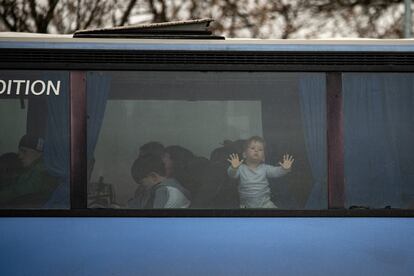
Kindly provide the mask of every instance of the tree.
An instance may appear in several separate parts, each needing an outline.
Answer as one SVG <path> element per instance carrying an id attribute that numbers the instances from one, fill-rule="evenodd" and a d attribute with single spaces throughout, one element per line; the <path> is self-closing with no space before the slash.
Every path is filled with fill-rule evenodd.
<path id="1" fill-rule="evenodd" d="M 2 29 L 11 31 L 45 33 L 72 33 L 79 29 L 84 29 L 94 27 L 104 27 L 116 25 L 122 25 L 126 23 L 137 0 L 121 1 L 79 0 L 49 0 L 45 1 L 29 0 L 0 0 L 0 17 L 3 24 Z"/>
<path id="2" fill-rule="evenodd" d="M 398 38 L 403 37 L 403 25 L 404 9 L 403 0 L 346 0 L 332 1 L 308 0 L 305 6 L 306 9 L 311 9 L 313 14 L 318 14 L 320 19 L 324 21 L 328 21 L 332 23 L 333 29 L 340 36 L 368 37 L 383 38 Z M 335 34 L 330 35 L 335 37 Z"/>
<path id="3" fill-rule="evenodd" d="M 275 1 L 259 0 L 207 0 L 203 1 L 191 0 L 110 0 L 106 1 L 92 0 L 0 0 L 0 29 L 12 31 L 64 33 L 72 33 L 77 30 L 91 28 L 117 26 L 142 23 L 162 22 L 200 18 L 212 18 L 216 20 L 211 30 L 228 37 L 275 38 L 310 38 L 333 37 L 372 37 L 385 38 L 402 37 L 402 22 L 404 13 L 403 0 L 282 0 Z"/>
<path id="4" fill-rule="evenodd" d="M 47 1 L 46 5 L 42 6 L 37 6 L 36 1 L 12 0 L 0 0 L 0 14 L 2 22 L 6 28 L 11 31 L 27 31 L 25 32 L 33 31 L 41 33 L 47 32 L 48 25 L 52 20 L 54 16 L 54 12 L 59 1 L 57 0 L 51 0 Z"/>

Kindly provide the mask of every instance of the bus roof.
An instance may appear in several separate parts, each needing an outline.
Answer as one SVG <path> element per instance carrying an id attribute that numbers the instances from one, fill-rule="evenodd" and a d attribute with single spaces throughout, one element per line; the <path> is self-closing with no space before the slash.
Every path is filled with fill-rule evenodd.
<path id="1" fill-rule="evenodd" d="M 0 49 L 51 49 L 80 50 L 84 49 L 91 50 L 124 50 L 197 51 L 224 51 L 237 52 L 241 51 L 300 52 L 314 52 L 319 51 L 336 52 L 414 52 L 414 39 L 315 39 L 241 39 L 210 40 L 196 39 L 192 40 L 186 39 L 159 39 L 105 38 L 75 38 L 71 35 L 45 34 L 6 32 L 0 32 Z"/>

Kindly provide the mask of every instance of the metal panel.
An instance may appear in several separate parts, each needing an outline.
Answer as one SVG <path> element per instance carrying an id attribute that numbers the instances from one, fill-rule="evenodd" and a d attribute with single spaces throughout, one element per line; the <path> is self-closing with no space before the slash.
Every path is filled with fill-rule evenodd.
<path id="1" fill-rule="evenodd" d="M 344 208 L 345 193 L 344 191 L 345 187 L 344 180 L 344 142 L 343 138 L 344 134 L 343 129 L 343 112 L 342 89 L 342 73 L 327 73 L 327 127 L 328 171 L 328 204 L 329 208 Z"/>
<path id="2" fill-rule="evenodd" d="M 87 187 L 86 178 L 87 180 L 86 171 L 87 163 L 86 159 L 87 141 L 86 133 L 87 129 L 86 116 L 86 73 L 81 71 L 75 71 L 70 73 L 70 155 L 70 177 L 71 191 L 70 195 L 71 199 L 71 209 L 78 209 L 87 208 Z"/>

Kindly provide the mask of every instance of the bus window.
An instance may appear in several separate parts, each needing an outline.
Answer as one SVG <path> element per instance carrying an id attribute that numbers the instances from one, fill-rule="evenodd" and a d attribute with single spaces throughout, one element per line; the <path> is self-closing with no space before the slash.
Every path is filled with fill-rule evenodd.
<path id="1" fill-rule="evenodd" d="M 0 125 L 1 129 L 0 138 L 0 208 L 12 209 L 19 208 L 41 208 L 46 209 L 57 208 L 62 209 L 69 208 L 69 115 L 68 78 L 69 74 L 64 72 L 36 71 L 0 71 Z"/>
<path id="2" fill-rule="evenodd" d="M 414 74 L 408 73 L 348 73 L 343 76 L 345 143 L 345 176 L 347 207 L 376 208 L 414 208 L 414 192 L 412 184 L 414 180 L 414 84 Z"/>
<path id="3" fill-rule="evenodd" d="M 326 127 L 325 74 L 318 73 L 224 72 L 167 72 L 148 71 L 144 72 L 87 72 L 88 145 L 88 208 L 200 208 L 205 209 L 264 208 L 295 209 L 327 209 L 326 156 Z M 246 141 L 254 135 L 262 138 L 263 157 L 253 169 L 246 148 Z M 244 164 L 237 167 L 238 175 L 229 173 L 230 161 L 235 156 Z M 242 167 L 249 173 L 264 173 L 258 181 L 243 177 Z M 279 161 L 283 166 L 292 161 L 291 167 L 281 167 Z M 265 167 L 263 163 L 277 167 Z"/>

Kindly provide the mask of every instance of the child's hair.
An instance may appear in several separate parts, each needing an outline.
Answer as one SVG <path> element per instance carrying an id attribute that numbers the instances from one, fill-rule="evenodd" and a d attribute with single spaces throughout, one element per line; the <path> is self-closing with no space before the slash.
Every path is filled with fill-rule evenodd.
<path id="1" fill-rule="evenodd" d="M 165 147 L 159 142 L 155 141 L 151 141 L 143 145 L 139 148 L 139 156 L 151 155 L 162 156 L 163 156 L 165 149 Z"/>
<path id="2" fill-rule="evenodd" d="M 246 151 L 251 143 L 254 142 L 258 142 L 264 145 L 262 146 L 265 147 L 265 142 L 263 138 L 259 136 L 253 136 L 246 140 L 246 141 L 244 145 L 244 146 L 243 150 Z"/>
<path id="3" fill-rule="evenodd" d="M 152 173 L 156 173 L 161 176 L 165 176 L 165 167 L 161 157 L 156 155 L 150 154 L 138 157 L 133 164 L 131 168 L 131 174 L 134 180 L 138 183 L 140 183 L 142 179 L 148 176 Z"/>

